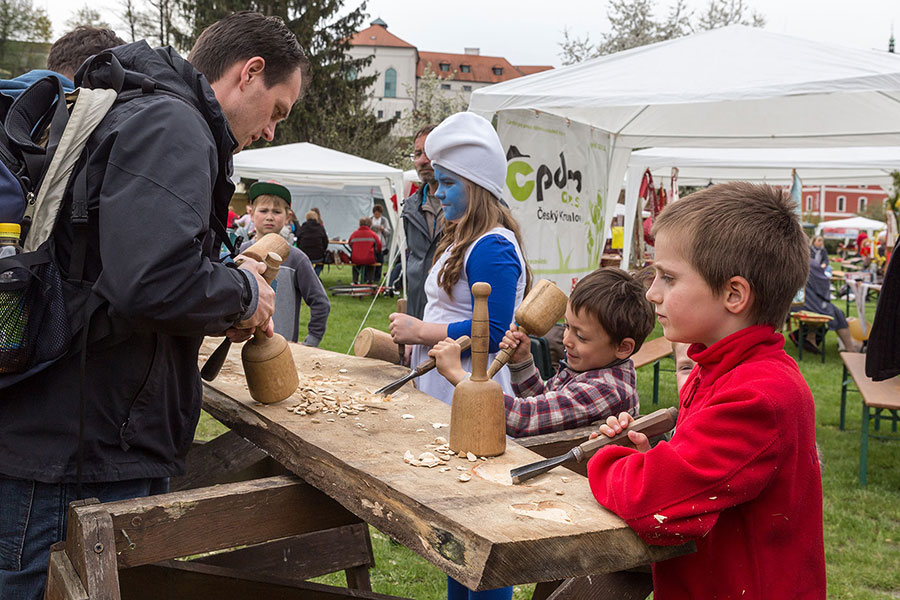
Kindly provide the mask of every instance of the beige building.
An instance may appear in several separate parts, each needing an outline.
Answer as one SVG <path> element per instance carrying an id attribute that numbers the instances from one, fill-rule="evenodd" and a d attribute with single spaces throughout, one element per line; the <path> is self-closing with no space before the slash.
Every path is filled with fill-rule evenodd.
<path id="1" fill-rule="evenodd" d="M 380 120 L 403 116 L 415 107 L 419 81 L 428 67 L 442 79 L 441 90 L 448 95 L 461 97 L 467 104 L 473 90 L 495 83 L 550 69 L 553 66 L 515 66 L 503 57 L 481 56 L 479 48 L 465 48 L 462 54 L 441 52 L 423 51 L 388 31 L 388 26 L 382 19 L 375 19 L 369 27 L 352 36 L 350 55 L 355 58 L 375 56 L 361 76 L 378 75 L 369 95 L 371 109 Z"/>

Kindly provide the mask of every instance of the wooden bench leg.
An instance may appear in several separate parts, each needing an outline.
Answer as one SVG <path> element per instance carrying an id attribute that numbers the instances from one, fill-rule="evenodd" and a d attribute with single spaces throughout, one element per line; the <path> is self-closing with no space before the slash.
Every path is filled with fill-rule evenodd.
<path id="1" fill-rule="evenodd" d="M 660 360 L 656 360 L 654 364 L 653 379 L 653 388 L 652 403 L 654 406 L 658 405 L 659 386 L 660 370 Z"/>
<path id="2" fill-rule="evenodd" d="M 860 448 L 859 487 L 865 487 L 867 483 L 867 458 L 868 446 L 870 411 L 868 407 L 863 400 L 862 405 L 861 445 Z"/>
<path id="3" fill-rule="evenodd" d="M 839 428 L 842 432 L 845 427 L 845 410 L 847 391 L 850 381 L 850 376 L 846 364 L 843 366 L 843 371 L 841 387 L 841 398 L 840 411 Z"/>

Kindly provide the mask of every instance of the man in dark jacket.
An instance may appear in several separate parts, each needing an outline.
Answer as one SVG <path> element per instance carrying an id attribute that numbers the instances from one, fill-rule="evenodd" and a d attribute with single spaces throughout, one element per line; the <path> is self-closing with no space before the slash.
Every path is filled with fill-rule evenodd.
<path id="1" fill-rule="evenodd" d="M 297 235 L 297 245 L 299 249 L 305 253 L 313 265 L 317 276 L 322 271 L 329 242 L 326 232 L 323 226 L 317 219 L 317 214 L 312 211 L 308 211 L 305 216 L 305 222 L 299 228 Z"/>
<path id="2" fill-rule="evenodd" d="M 134 94 L 113 107 L 89 139 L 90 160 L 87 166 L 88 219 L 84 276 L 104 303 L 94 315 L 89 332 L 107 334 L 88 345 L 83 376 L 79 367 L 82 353 L 74 351 L 41 373 L 3 391 L 0 410 L 0 598 L 41 598 L 50 546 L 65 533 L 66 507 L 77 495 L 108 501 L 166 490 L 169 476 L 181 474 L 200 414 L 201 386 L 197 362 L 203 335 L 225 334 L 234 341 L 247 340 L 258 327 L 271 334 L 274 293 L 259 275 L 264 266 L 251 260 L 237 268 L 216 262 L 233 187 L 231 155 L 260 138 L 271 140 L 277 123 L 288 115 L 307 77 L 308 62 L 295 37 L 278 18 L 245 12 L 229 16 L 203 31 L 186 62 L 170 48 L 152 50 L 144 41 L 121 46 L 112 51 L 126 71 L 125 88 Z M 72 264 L 71 190 L 67 193 L 55 231 L 57 258 L 66 277 Z M 89 74 L 91 85 L 109 87 L 110 65 L 95 61 Z M 85 65 L 76 76 L 76 84 L 88 81 Z"/>
<path id="3" fill-rule="evenodd" d="M 424 284 L 432 265 L 436 247 L 443 234 L 443 214 L 440 203 L 434 196 L 437 187 L 432 166 L 424 150 L 424 146 L 427 135 L 437 126 L 428 125 L 416 132 L 414 140 L 414 151 L 413 158 L 417 173 L 423 184 L 414 194 L 404 200 L 401 213 L 407 245 L 406 279 L 408 303 L 407 313 L 419 319 L 423 317 L 426 300 Z"/>

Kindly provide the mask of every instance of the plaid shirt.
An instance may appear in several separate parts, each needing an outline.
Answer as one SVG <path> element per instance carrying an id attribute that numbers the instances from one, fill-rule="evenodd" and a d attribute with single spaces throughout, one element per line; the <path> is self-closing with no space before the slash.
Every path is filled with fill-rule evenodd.
<path id="1" fill-rule="evenodd" d="M 584 426 L 600 419 L 626 411 L 637 417 L 639 413 L 639 402 L 636 386 L 636 375 L 633 363 L 630 359 L 617 366 L 577 372 L 562 363 L 558 372 L 546 382 L 542 381 L 536 368 L 532 366 L 532 374 L 523 381 L 511 384 L 517 397 L 505 395 L 507 434 L 514 437 L 520 437 L 541 434 Z"/>

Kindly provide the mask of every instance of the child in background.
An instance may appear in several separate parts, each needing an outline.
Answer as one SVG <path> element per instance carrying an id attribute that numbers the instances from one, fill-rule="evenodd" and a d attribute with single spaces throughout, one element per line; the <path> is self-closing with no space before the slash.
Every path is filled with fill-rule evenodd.
<path id="1" fill-rule="evenodd" d="M 273 286 L 276 290 L 275 307 L 273 322 L 275 332 L 294 342 L 298 342 L 299 316 L 302 298 L 310 308 L 310 317 L 303 345 L 318 346 L 325 333 L 330 307 L 327 295 L 306 254 L 291 245 L 288 258 L 281 264 Z M 269 233 L 280 233 L 285 225 L 290 212 L 291 196 L 287 188 L 275 182 L 256 182 L 249 190 L 250 214 L 259 238 Z M 247 242 L 241 246 L 241 251 L 246 250 L 253 242 Z"/>
<path id="2" fill-rule="evenodd" d="M 512 324 L 499 346 L 516 348 L 508 363 L 514 395 L 505 394 L 507 435 L 518 437 L 540 434 L 578 427 L 623 412 L 637 417 L 639 410 L 635 368 L 629 357 L 638 350 L 654 325 L 654 313 L 640 282 L 624 271 L 613 268 L 600 268 L 581 279 L 573 290 L 566 309 L 566 329 L 563 339 L 567 357 L 554 377 L 544 383 L 534 364 L 530 350 L 530 339 Z M 448 337 L 428 353 L 436 359 L 438 371 L 454 386 L 469 375 L 461 368 L 459 344 Z"/>
<path id="3" fill-rule="evenodd" d="M 668 340 L 691 344 L 688 354 L 696 363 L 681 391 L 677 427 L 671 439 L 650 449 L 645 435 L 629 433 L 636 448 L 606 447 L 597 452 L 588 464 L 589 485 L 598 501 L 624 519 L 648 544 L 671 545 L 694 541 L 698 552 L 653 564 L 654 596 L 657 600 L 676 598 L 826 598 L 821 476 L 816 454 L 813 397 L 794 360 L 783 351 L 784 337 L 775 330 L 784 320 L 794 294 L 806 279 L 809 256 L 806 240 L 788 197 L 776 189 L 744 183 L 730 183 L 701 190 L 665 208 L 654 225 L 656 278 L 647 293 Z M 634 418 L 625 412 L 599 428 L 602 434 L 612 436 L 622 431 Z"/>
<path id="4" fill-rule="evenodd" d="M 688 350 L 691 345 L 687 343 L 673 342 L 672 344 L 675 367 L 676 389 L 679 393 L 696 363 L 688 354 Z"/>

